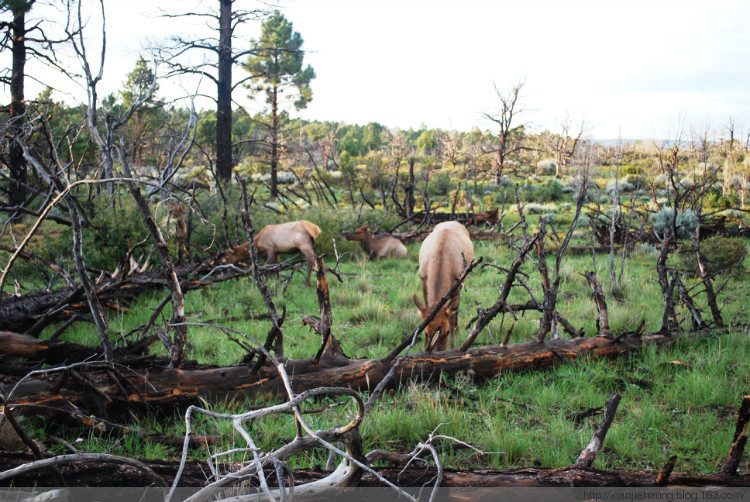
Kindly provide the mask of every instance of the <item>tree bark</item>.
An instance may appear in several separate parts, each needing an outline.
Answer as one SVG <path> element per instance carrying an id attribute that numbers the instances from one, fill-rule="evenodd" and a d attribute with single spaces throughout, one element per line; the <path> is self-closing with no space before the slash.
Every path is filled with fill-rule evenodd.
<path id="1" fill-rule="evenodd" d="M 748 428 L 750 421 L 750 396 L 745 396 L 738 412 L 738 417 L 735 432 L 730 450 L 720 472 L 728 476 L 737 474 L 737 470 L 741 462 L 744 450 L 748 440 Z"/>
<path id="2" fill-rule="evenodd" d="M 248 365 L 191 369 L 150 368 L 147 376 L 129 372 L 124 375 L 128 381 L 126 387 L 139 390 L 123 397 L 119 386 L 114 385 L 106 371 L 94 368 L 87 372 L 99 393 L 118 397 L 102 404 L 101 396 L 92 392 L 91 388 L 72 385 L 62 391 L 55 386 L 53 377 L 28 379 L 19 386 L 9 403 L 40 407 L 39 413 L 49 412 L 55 408 L 64 409 L 69 404 L 91 410 L 101 406 L 114 416 L 121 412 L 124 405 L 131 406 L 172 407 L 199 403 L 201 399 L 213 401 L 256 397 L 262 395 L 285 395 L 285 386 L 274 367 L 265 366 L 253 375 Z M 396 388 L 410 382 L 425 382 L 438 381 L 441 374 L 450 375 L 470 371 L 479 382 L 504 372 L 548 368 L 564 361 L 573 361 L 580 357 L 613 357 L 636 350 L 645 344 L 672 345 L 675 338 L 658 334 L 639 336 L 634 332 L 612 340 L 602 337 L 592 337 L 549 341 L 542 343 L 534 341 L 505 346 L 490 346 L 472 349 L 464 353 L 455 350 L 438 353 L 421 353 L 402 359 L 398 370 L 387 388 Z M 318 365 L 312 360 L 288 360 L 286 364 L 291 383 L 297 393 L 334 383 L 338 385 L 360 390 L 372 390 L 386 375 L 392 366 L 383 359 L 352 359 L 338 357 L 322 360 Z M 6 395 L 11 388 L 4 387 Z"/>
<path id="3" fill-rule="evenodd" d="M 233 0 L 220 0 L 218 62 L 216 144 L 216 161 L 217 177 L 221 180 L 227 180 L 231 178 L 233 164 L 232 159 L 232 140 L 231 136 L 232 120 L 232 28 L 231 24 Z"/>
<path id="4" fill-rule="evenodd" d="M 172 365 L 176 368 L 180 368 L 184 360 L 184 353 L 188 335 L 185 323 L 184 296 L 179 278 L 169 252 L 168 246 L 154 218 L 147 201 L 136 182 L 128 181 L 129 190 L 134 199 L 152 239 L 155 243 L 162 268 L 171 296 L 173 312 L 172 323 L 174 327 L 174 343 L 169 347 L 172 358 Z M 128 178 L 132 176 L 123 144 L 118 149 L 121 164 L 124 173 Z"/>
<path id="5" fill-rule="evenodd" d="M 12 44 L 12 69 L 10 90 L 11 94 L 9 134 L 12 138 L 9 150 L 9 168 L 12 180 L 9 190 L 8 202 L 11 207 L 22 206 L 25 201 L 27 190 L 27 167 L 22 148 L 19 142 L 23 136 L 26 110 L 24 96 L 24 87 L 26 52 L 25 10 L 22 8 L 15 12 L 11 28 Z M 13 217 L 19 217 L 24 213 L 14 213 Z"/>
<path id="6" fill-rule="evenodd" d="M 24 333 L 42 319 L 46 318 L 49 322 L 66 320 L 75 315 L 89 314 L 88 306 L 82 300 L 84 291 L 80 285 L 47 292 L 37 292 L 17 297 L 8 297 L 0 300 L 0 330 Z M 115 306 L 119 298 L 132 299 L 146 290 L 168 286 L 161 271 L 152 271 L 143 273 L 133 274 L 123 278 L 110 278 L 93 285 L 94 292 L 104 306 Z M 202 264 L 187 264 L 176 268 L 178 279 L 183 280 L 199 270 L 205 270 L 202 266 L 212 261 L 210 257 Z M 197 281 L 187 285 L 186 289 L 193 289 L 203 284 Z"/>
<path id="7" fill-rule="evenodd" d="M 562 468 L 522 468 L 503 470 L 480 469 L 471 471 L 444 470 L 442 488 L 476 488 L 475 495 L 488 495 L 489 500 L 497 500 L 497 491 L 487 492 L 481 488 L 560 488 L 583 487 L 673 487 L 683 489 L 694 487 L 750 487 L 750 475 L 724 476 L 720 474 L 697 475 L 689 474 L 672 474 L 667 485 L 657 485 L 658 473 L 646 471 L 626 472 L 608 471 L 570 466 Z M 103 487 L 108 486 L 146 486 L 152 481 L 137 470 L 114 464 L 103 470 L 100 464 L 80 462 L 60 466 L 60 471 L 71 486 Z M 436 474 L 435 468 L 377 468 L 378 474 L 401 487 L 421 487 Z M 190 460 L 186 463 L 178 486 L 199 488 L 205 486 L 207 473 L 204 460 Z M 179 465 L 179 461 L 145 460 L 141 461 L 171 485 Z M 38 470 L 12 479 L 13 487 L 44 487 L 55 486 L 49 477 L 40 476 Z M 0 451 L 0 472 L 34 461 L 29 453 Z M 357 486 L 365 489 L 359 499 L 363 500 L 374 494 L 394 495 L 394 492 L 368 491 L 372 488 L 384 486 L 371 474 L 365 473 Z M 294 469 L 295 484 L 312 482 L 324 478 L 329 472 L 313 469 Z M 470 492 L 459 491 L 454 493 L 447 490 L 442 492 L 440 500 L 452 500 L 463 501 Z M 143 497 L 142 489 L 134 489 L 135 497 Z M 216 467 L 223 471 L 228 470 L 231 466 L 220 464 Z M 359 500 L 347 496 L 344 500 Z"/>
<path id="8" fill-rule="evenodd" d="M 597 322 L 599 329 L 599 334 L 605 336 L 611 336 L 609 328 L 608 315 L 608 309 L 604 293 L 601 286 L 596 277 L 596 273 L 593 271 L 587 271 L 583 274 L 588 281 L 592 291 L 599 315 L 599 318 Z"/>
<path id="9" fill-rule="evenodd" d="M 275 200 L 279 197 L 278 188 L 279 145 L 279 137 L 280 131 L 278 111 L 278 87 L 274 85 L 270 94 L 271 106 L 270 142 L 271 151 L 270 156 L 271 191 L 270 196 L 271 200 Z"/>
<path id="10" fill-rule="evenodd" d="M 588 468 L 592 466 L 597 454 L 601 448 L 607 433 L 611 425 L 622 395 L 614 393 L 611 397 L 607 404 L 604 420 L 598 429 L 596 430 L 589 443 L 580 454 L 575 463 L 575 467 L 584 468 Z"/>

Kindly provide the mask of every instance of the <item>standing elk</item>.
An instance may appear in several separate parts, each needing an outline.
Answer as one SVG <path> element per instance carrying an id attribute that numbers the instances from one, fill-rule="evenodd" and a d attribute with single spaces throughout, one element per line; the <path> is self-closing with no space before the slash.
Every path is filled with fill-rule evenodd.
<path id="1" fill-rule="evenodd" d="M 360 242 L 362 248 L 368 255 L 369 259 L 393 258 L 397 258 L 401 259 L 406 258 L 407 250 L 403 243 L 398 239 L 389 235 L 387 236 L 377 236 L 369 233 L 370 225 L 364 225 L 350 233 L 342 235 L 348 240 Z"/>
<path id="2" fill-rule="evenodd" d="M 468 230 L 460 223 L 452 221 L 438 224 L 422 244 L 419 254 L 419 275 L 422 280 L 422 286 L 424 305 L 415 294 L 413 299 L 423 319 L 427 318 L 442 297 L 450 291 L 468 263 L 474 259 L 474 249 Z M 443 307 L 425 329 L 425 350 L 430 351 L 434 350 L 445 351 L 448 339 L 452 350 L 454 347 L 454 334 L 458 321 L 458 311 L 460 303 L 460 289 Z"/>
<path id="3" fill-rule="evenodd" d="M 314 243 L 322 230 L 316 225 L 306 220 L 300 220 L 273 225 L 268 225 L 261 229 L 254 239 L 255 246 L 259 253 L 267 257 L 268 263 L 279 263 L 279 254 L 286 254 L 300 252 L 305 255 L 308 268 L 306 283 L 308 287 L 312 269 L 315 265 L 315 254 L 313 248 Z M 238 262 L 249 260 L 249 242 L 228 250 L 222 260 L 222 264 L 234 264 Z"/>

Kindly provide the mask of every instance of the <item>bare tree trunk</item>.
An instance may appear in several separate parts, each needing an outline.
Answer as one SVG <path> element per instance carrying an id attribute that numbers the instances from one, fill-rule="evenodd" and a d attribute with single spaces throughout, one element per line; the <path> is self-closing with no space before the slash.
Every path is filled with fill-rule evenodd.
<path id="1" fill-rule="evenodd" d="M 553 286 L 550 282 L 548 268 L 546 262 L 546 256 L 544 248 L 544 240 L 546 233 L 545 219 L 540 219 L 538 237 L 535 244 L 537 249 L 538 261 L 538 267 L 541 277 L 541 281 L 543 292 L 543 298 L 542 303 L 543 307 L 543 311 L 536 340 L 542 341 L 551 329 L 555 308 L 557 292 L 557 280 Z"/>
<path id="2" fill-rule="evenodd" d="M 110 361 L 113 359 L 113 345 L 109 335 L 108 324 L 104 318 L 101 305 L 98 298 L 95 293 L 94 285 L 86 269 L 83 258 L 82 239 L 82 230 L 78 212 L 71 198 L 70 193 L 66 197 L 66 204 L 71 217 L 72 223 L 74 245 L 73 250 L 75 265 L 83 287 L 90 310 L 100 336 L 104 352 L 105 360 Z"/>
<path id="3" fill-rule="evenodd" d="M 184 361 L 184 353 L 187 340 L 187 328 L 185 324 L 184 297 L 180 283 L 164 237 L 155 222 L 147 201 L 135 181 L 128 181 L 128 186 L 145 223 L 155 243 L 164 274 L 167 280 L 167 284 L 171 292 L 173 312 L 172 324 L 174 325 L 174 343 L 170 348 L 173 367 L 179 369 Z M 127 178 L 132 178 L 124 146 L 120 144 L 118 151 L 123 171 Z"/>
<path id="4" fill-rule="evenodd" d="M 662 242 L 659 256 L 657 260 L 657 268 L 658 280 L 664 301 L 664 311 L 661 332 L 666 334 L 675 330 L 678 325 L 676 317 L 672 295 L 675 286 L 674 282 L 669 280 L 666 265 L 672 238 L 668 235 Z"/>
<path id="5" fill-rule="evenodd" d="M 220 0 L 218 62 L 217 102 L 216 145 L 216 163 L 217 179 L 224 181 L 230 180 L 233 166 L 232 155 L 232 140 L 231 136 L 232 118 L 231 98 L 232 88 L 232 0 Z"/>
<path id="6" fill-rule="evenodd" d="M 8 164 L 12 180 L 9 188 L 8 199 L 10 207 L 22 206 L 25 201 L 27 190 L 27 166 L 20 143 L 24 127 L 26 110 L 24 96 L 24 85 L 26 54 L 25 38 L 25 13 L 23 9 L 14 13 L 14 18 L 12 24 L 12 64 L 11 85 L 10 124 L 9 133 L 12 138 L 9 150 Z M 12 215 L 13 218 L 19 217 L 23 214 L 19 212 Z"/>
<path id="7" fill-rule="evenodd" d="M 605 336 L 611 336 L 609 328 L 608 317 L 608 309 L 604 293 L 600 284 L 597 279 L 594 271 L 586 271 L 584 275 L 588 281 L 592 290 L 597 309 L 599 313 L 599 317 L 597 323 L 599 334 Z"/>
<path id="8" fill-rule="evenodd" d="M 410 160 L 409 177 L 407 185 L 405 191 L 405 204 L 406 212 L 405 217 L 407 218 L 411 217 L 414 213 L 415 200 L 414 193 L 415 180 L 414 171 L 414 165 L 415 161 L 412 157 Z M 398 173 L 395 175 L 398 176 Z"/>
<path id="9" fill-rule="evenodd" d="M 708 272 L 705 260 L 700 248 L 700 226 L 696 231 L 692 238 L 695 249 L 699 272 L 707 295 L 707 302 L 711 311 L 714 322 L 718 327 L 723 327 L 724 324 L 716 298 L 716 294 L 713 287 L 712 278 Z"/>
<path id="10" fill-rule="evenodd" d="M 730 450 L 720 472 L 725 475 L 729 476 L 736 475 L 739 466 L 742 459 L 743 453 L 748 440 L 748 427 L 750 423 L 750 396 L 745 396 L 738 412 L 738 417 L 735 432 Z"/>
<path id="11" fill-rule="evenodd" d="M 94 284 L 89 275 L 84 262 L 82 244 L 82 231 L 80 219 L 80 214 L 70 191 L 70 186 L 66 187 L 55 173 L 49 171 L 33 157 L 27 147 L 23 143 L 19 143 L 23 149 L 26 160 L 31 163 L 41 176 L 49 181 L 59 193 L 58 198 L 63 198 L 69 213 L 72 225 L 74 262 L 95 324 L 99 333 L 106 361 L 110 361 L 113 357 L 113 346 L 109 336 L 108 325 L 103 315 L 101 305 L 95 291 Z"/>
<path id="12" fill-rule="evenodd" d="M 279 154 L 279 143 L 278 145 L 279 135 L 278 98 L 278 92 L 275 86 L 271 93 L 271 104 L 272 108 L 271 113 L 271 125 L 270 129 L 271 139 L 271 157 L 270 161 L 271 175 L 271 191 L 270 196 L 271 200 L 275 200 L 279 197 L 278 188 L 278 176 Z"/>

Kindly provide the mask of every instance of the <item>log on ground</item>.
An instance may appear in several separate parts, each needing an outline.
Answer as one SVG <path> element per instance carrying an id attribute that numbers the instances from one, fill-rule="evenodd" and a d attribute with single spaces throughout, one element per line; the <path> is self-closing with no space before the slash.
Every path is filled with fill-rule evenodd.
<path id="1" fill-rule="evenodd" d="M 42 413 L 55 408 L 66 409 L 71 405 L 92 411 L 101 410 L 115 417 L 129 406 L 156 408 L 168 408 L 199 403 L 201 399 L 217 402 L 227 400 L 286 394 L 284 383 L 273 366 L 266 365 L 253 375 L 249 365 L 188 369 L 150 368 L 148 376 L 131 371 L 119 373 L 119 381 L 113 381 L 112 374 L 99 364 L 86 371 L 88 383 L 84 386 L 73 378 L 61 383 L 58 375 L 52 374 L 29 379 L 18 386 L 8 404 L 35 407 Z M 522 343 L 505 346 L 498 345 L 475 348 L 463 353 L 455 350 L 437 353 L 421 353 L 401 359 L 395 375 L 388 387 L 395 388 L 410 382 L 436 382 L 442 374 L 452 375 L 469 371 L 479 382 L 505 372 L 546 368 L 582 357 L 597 357 L 614 358 L 638 349 L 645 344 L 671 345 L 674 341 L 673 337 L 656 334 L 640 336 L 631 334 L 614 338 L 594 337 Z M 352 359 L 337 357 L 322 360 L 316 365 L 313 360 L 288 360 L 285 366 L 296 393 L 333 384 L 364 391 L 374 389 L 392 367 L 381 359 Z M 7 395 L 12 385 L 4 384 L 3 391 Z M 110 399 L 101 399 L 104 394 Z"/>
<path id="2" fill-rule="evenodd" d="M 590 468 L 571 467 L 560 468 L 521 468 L 502 470 L 477 469 L 469 471 L 447 470 L 443 471 L 443 487 L 452 488 L 533 488 L 596 487 L 657 487 L 656 480 L 658 473 L 645 471 L 630 472 L 608 471 Z M 60 466 L 61 473 L 70 486 L 130 487 L 147 486 L 151 481 L 137 471 L 126 466 L 116 466 L 103 470 L 100 465 L 81 462 Z M 738 475 L 726 476 L 719 474 L 696 475 L 675 473 L 670 476 L 669 481 L 663 488 L 714 487 L 750 487 L 750 475 Z M 378 474 L 401 487 L 421 487 L 436 475 L 435 467 L 427 468 L 377 468 Z M 188 460 L 178 486 L 185 487 L 196 487 L 205 486 L 209 474 L 204 461 Z M 4 482 L 0 485 L 47 487 L 56 486 L 52 480 L 39 470 Z M 179 467 L 179 461 L 139 459 L 168 483 L 172 483 Z M 34 461 L 33 455 L 22 452 L 0 451 L 0 472 Z M 297 485 L 321 479 L 331 472 L 319 469 L 294 469 L 294 478 Z M 360 480 L 358 487 L 372 488 L 385 486 L 370 473 L 365 473 Z M 230 467 L 237 469 L 238 465 L 229 466 L 219 463 L 218 469 L 225 472 Z M 268 472 L 269 479 L 274 473 Z"/>

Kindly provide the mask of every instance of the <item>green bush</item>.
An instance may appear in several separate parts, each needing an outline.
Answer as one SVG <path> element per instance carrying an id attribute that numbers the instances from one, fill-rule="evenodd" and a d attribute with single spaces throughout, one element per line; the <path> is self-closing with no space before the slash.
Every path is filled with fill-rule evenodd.
<path id="1" fill-rule="evenodd" d="M 713 276 L 731 270 L 736 266 L 740 272 L 744 271 L 744 261 L 747 255 L 747 247 L 743 241 L 739 239 L 720 236 L 713 236 L 701 242 L 701 251 L 706 263 L 706 268 L 709 275 Z M 678 254 L 678 266 L 685 271 L 690 275 L 698 277 L 699 273 L 696 253 L 692 250 Z"/>
<path id="2" fill-rule="evenodd" d="M 624 164 L 620 169 L 621 174 L 626 175 L 630 175 L 641 176 L 644 171 L 642 167 L 634 164 Z"/>
<path id="3" fill-rule="evenodd" d="M 564 194 L 563 187 L 559 180 L 555 179 L 548 179 L 547 182 L 536 190 L 536 200 L 539 202 L 548 202 L 561 200 Z"/>
<path id="4" fill-rule="evenodd" d="M 450 173 L 446 172 L 440 172 L 433 175 L 429 185 L 429 192 L 434 195 L 446 195 L 455 188 L 455 185 L 451 179 Z"/>
<path id="5" fill-rule="evenodd" d="M 698 227 L 699 221 L 697 214 L 691 208 L 684 211 L 678 211 L 675 224 L 678 239 L 687 239 L 693 231 Z M 650 220 L 655 228 L 659 233 L 662 238 L 669 233 L 671 233 L 671 229 L 674 212 L 674 208 L 667 207 L 651 215 Z"/>
<path id="6" fill-rule="evenodd" d="M 134 203 L 128 198 L 123 197 L 122 202 L 112 206 L 108 198 L 100 197 L 94 201 L 88 223 L 82 230 L 84 260 L 87 266 L 105 270 L 113 270 L 125 260 L 128 251 L 132 246 L 146 237 L 148 233 L 140 213 Z M 70 270 L 74 268 L 72 252 L 73 243 L 72 229 L 67 228 L 32 247 L 32 251 L 50 261 L 65 266 Z M 140 253 L 146 253 L 148 248 L 141 248 Z M 139 259 L 142 255 L 135 253 L 134 258 Z"/>
<path id="7" fill-rule="evenodd" d="M 729 192 L 727 197 L 723 196 L 721 189 L 710 187 L 704 197 L 704 205 L 706 209 L 711 209 L 716 210 L 723 209 L 727 209 L 738 206 L 738 202 L 735 195 L 731 192 Z"/>
<path id="8" fill-rule="evenodd" d="M 200 207 L 207 223 L 201 220 L 197 214 L 191 215 L 191 245 L 203 249 L 208 249 L 212 252 L 226 248 L 227 239 L 223 222 L 224 214 L 223 201 L 219 193 L 204 191 L 198 195 L 196 205 Z M 237 211 L 241 206 L 241 191 L 236 185 L 228 185 L 223 188 L 227 202 L 226 226 L 229 233 L 229 241 L 235 242 L 235 236 L 239 231 L 239 241 L 246 242 L 246 237 L 241 219 Z M 253 216 L 253 223 L 258 229 L 263 225 Z M 183 217 L 188 221 L 187 209 Z"/>

